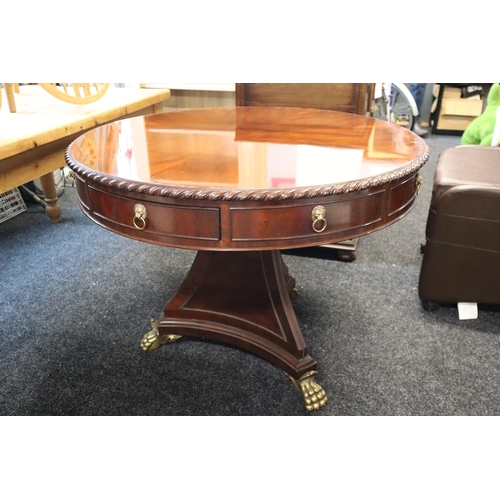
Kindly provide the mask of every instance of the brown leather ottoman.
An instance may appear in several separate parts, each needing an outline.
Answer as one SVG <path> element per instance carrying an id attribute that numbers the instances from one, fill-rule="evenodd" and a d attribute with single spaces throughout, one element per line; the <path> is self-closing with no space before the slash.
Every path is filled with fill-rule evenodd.
<path id="1" fill-rule="evenodd" d="M 433 191 L 426 229 L 426 242 L 419 283 L 419 296 L 425 309 L 430 310 L 436 309 L 439 304 L 466 302 L 489 304 L 500 304 L 500 148 L 479 146 L 459 146 L 442 151 L 439 159 L 434 179 Z"/>

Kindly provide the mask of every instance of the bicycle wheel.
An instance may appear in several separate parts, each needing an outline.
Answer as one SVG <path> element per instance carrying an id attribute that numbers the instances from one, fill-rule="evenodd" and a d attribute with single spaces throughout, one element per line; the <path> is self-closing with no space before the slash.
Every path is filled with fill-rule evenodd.
<path id="1" fill-rule="evenodd" d="M 393 83 L 391 86 L 391 93 L 389 97 L 390 111 L 389 121 L 404 127 L 410 130 L 413 130 L 414 122 L 414 117 L 411 105 L 407 97 Z"/>

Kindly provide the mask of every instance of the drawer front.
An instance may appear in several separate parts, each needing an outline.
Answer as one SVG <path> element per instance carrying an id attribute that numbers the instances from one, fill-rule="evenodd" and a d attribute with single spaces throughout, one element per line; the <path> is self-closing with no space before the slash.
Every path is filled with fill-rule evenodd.
<path id="1" fill-rule="evenodd" d="M 262 208 L 234 208 L 230 210 L 230 237 L 232 242 L 244 242 L 286 240 L 298 242 L 315 237 L 323 241 L 336 240 L 336 235 L 348 232 L 368 232 L 370 226 L 375 225 L 381 221 L 384 216 L 384 211 L 385 190 L 350 199 L 339 201 L 322 201 L 316 203 L 312 202 L 298 206 L 282 206 Z M 313 209 L 319 205 L 324 207 L 325 212 L 323 218 L 314 223 Z"/>
<path id="2" fill-rule="evenodd" d="M 91 209 L 91 217 L 101 224 L 114 230 L 139 239 L 145 239 L 149 236 L 167 237 L 168 238 L 211 241 L 215 242 L 220 240 L 220 220 L 219 209 L 215 207 L 206 208 L 191 206 L 184 206 L 178 207 L 165 204 L 134 200 L 116 195 L 107 193 L 90 186 L 89 193 Z M 139 228 L 134 225 L 137 204 L 143 205 L 146 213 L 142 220 L 136 217 L 135 221 Z"/>
<path id="3" fill-rule="evenodd" d="M 389 188 L 389 203 L 387 216 L 392 219 L 404 215 L 415 201 L 416 195 L 416 176 L 413 176 L 396 185 Z"/>

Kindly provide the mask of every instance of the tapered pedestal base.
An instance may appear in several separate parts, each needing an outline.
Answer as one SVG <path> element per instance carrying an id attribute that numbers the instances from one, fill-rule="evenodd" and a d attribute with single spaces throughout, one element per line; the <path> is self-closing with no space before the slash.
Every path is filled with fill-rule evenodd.
<path id="1" fill-rule="evenodd" d="M 309 355 L 291 303 L 291 296 L 295 291 L 295 280 L 291 277 L 279 251 L 224 252 L 199 251 L 187 277 L 175 296 L 168 302 L 156 326 L 142 339 L 142 349 L 153 350 L 177 336 L 190 336 L 218 341 L 244 349 L 268 360 L 285 371 L 302 393 L 307 409 L 318 409 L 326 403 L 326 396 L 314 378 L 317 363 Z"/>

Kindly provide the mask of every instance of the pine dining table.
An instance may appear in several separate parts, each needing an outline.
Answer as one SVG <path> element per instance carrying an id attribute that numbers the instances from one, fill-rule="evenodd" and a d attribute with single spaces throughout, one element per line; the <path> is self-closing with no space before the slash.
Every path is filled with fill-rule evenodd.
<path id="1" fill-rule="evenodd" d="M 99 100 L 86 104 L 72 104 L 58 99 L 46 92 L 40 85 L 19 85 L 19 92 L 14 94 L 15 102 L 15 112 L 11 112 L 5 101 L 0 108 L 0 194 L 39 178 L 46 206 L 46 212 L 51 222 L 59 222 L 61 218 L 61 208 L 58 201 L 53 172 L 65 166 L 65 152 L 69 144 L 82 133 L 94 127 L 119 119 L 163 111 L 163 102 L 170 98 L 170 89 L 119 88 L 110 86 Z"/>

